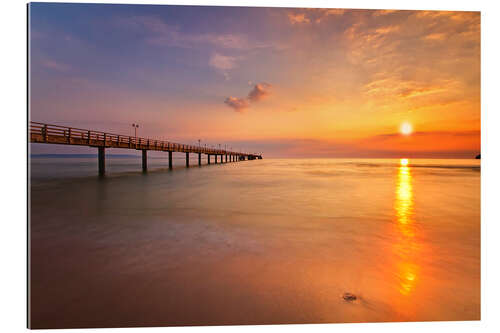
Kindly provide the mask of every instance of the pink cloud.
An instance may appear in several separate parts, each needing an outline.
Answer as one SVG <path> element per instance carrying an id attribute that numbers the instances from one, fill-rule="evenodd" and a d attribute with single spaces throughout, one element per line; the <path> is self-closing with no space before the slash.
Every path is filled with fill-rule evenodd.
<path id="1" fill-rule="evenodd" d="M 241 112 L 245 109 L 248 108 L 249 104 L 248 100 L 241 98 L 233 97 L 229 96 L 231 97 L 227 97 L 224 101 L 225 104 L 232 108 L 237 112 Z"/>
<path id="2" fill-rule="evenodd" d="M 253 102 L 259 101 L 270 95 L 270 91 L 271 85 L 267 83 L 263 82 L 264 83 L 259 83 L 255 85 L 253 89 L 249 92 L 248 97 L 248 101 L 249 99 L 252 103 Z"/>
<path id="3" fill-rule="evenodd" d="M 51 60 L 44 60 L 43 62 L 42 60 L 42 65 L 47 68 L 62 72 L 65 72 L 71 69 L 71 66 L 61 63 Z"/>
<path id="4" fill-rule="evenodd" d="M 225 99 L 224 103 L 235 110 L 235 111 L 240 112 L 249 107 L 250 103 L 254 103 L 260 101 L 265 98 L 271 94 L 270 89 L 272 87 L 269 83 L 261 82 L 262 83 L 255 84 L 251 91 L 250 91 L 247 97 L 248 98 L 228 97 Z"/>
<path id="5" fill-rule="evenodd" d="M 289 22 L 292 24 L 311 23 L 310 22 L 309 18 L 306 17 L 304 13 L 300 14 L 289 13 L 288 16 Z"/>

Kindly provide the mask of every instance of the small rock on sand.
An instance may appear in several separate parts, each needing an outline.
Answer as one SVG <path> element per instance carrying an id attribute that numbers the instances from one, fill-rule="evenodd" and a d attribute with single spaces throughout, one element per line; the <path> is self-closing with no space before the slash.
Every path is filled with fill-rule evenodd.
<path id="1" fill-rule="evenodd" d="M 343 294 L 343 298 L 346 302 L 347 301 L 351 302 L 356 300 L 357 299 L 356 295 L 347 292 Z"/>

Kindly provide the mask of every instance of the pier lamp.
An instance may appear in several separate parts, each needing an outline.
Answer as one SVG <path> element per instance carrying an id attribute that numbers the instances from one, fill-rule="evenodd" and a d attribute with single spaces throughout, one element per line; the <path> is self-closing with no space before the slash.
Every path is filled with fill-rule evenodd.
<path id="1" fill-rule="evenodd" d="M 137 137 L 137 128 L 139 128 L 139 124 L 132 124 L 132 127 L 134 127 L 134 132 L 136 139 Z"/>

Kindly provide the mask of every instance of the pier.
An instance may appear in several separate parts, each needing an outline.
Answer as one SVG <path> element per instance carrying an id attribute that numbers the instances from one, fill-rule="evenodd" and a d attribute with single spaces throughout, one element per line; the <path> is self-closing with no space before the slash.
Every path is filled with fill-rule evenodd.
<path id="1" fill-rule="evenodd" d="M 190 154 L 198 154 L 197 163 L 201 166 L 201 155 L 206 153 L 208 164 L 211 164 L 211 158 L 213 155 L 215 164 L 249 160 L 262 159 L 262 155 L 253 153 L 244 153 L 221 149 L 216 149 L 193 145 L 177 143 L 161 140 L 109 133 L 105 132 L 42 123 L 29 121 L 29 143 L 37 143 L 71 145 L 85 146 L 97 148 L 98 152 L 98 171 L 101 176 L 105 175 L 105 148 L 113 148 L 132 149 L 142 151 L 142 168 L 143 172 L 147 172 L 147 151 L 160 151 L 168 153 L 168 162 L 169 170 L 173 168 L 173 152 L 185 153 L 186 168 L 190 166 Z"/>

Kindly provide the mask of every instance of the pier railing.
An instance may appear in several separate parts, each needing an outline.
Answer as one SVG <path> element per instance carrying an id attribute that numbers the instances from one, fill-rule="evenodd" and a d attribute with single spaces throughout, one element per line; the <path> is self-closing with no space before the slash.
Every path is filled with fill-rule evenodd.
<path id="1" fill-rule="evenodd" d="M 201 146 L 184 144 L 161 140 L 124 135 L 92 130 L 63 126 L 30 121 L 29 128 L 30 142 L 39 143 L 48 143 L 74 145 L 80 145 L 111 148 L 123 148 L 143 150 L 151 150 L 176 152 L 195 153 L 244 156 L 256 156 L 258 154 L 231 151 L 229 150 L 217 149 Z"/>

